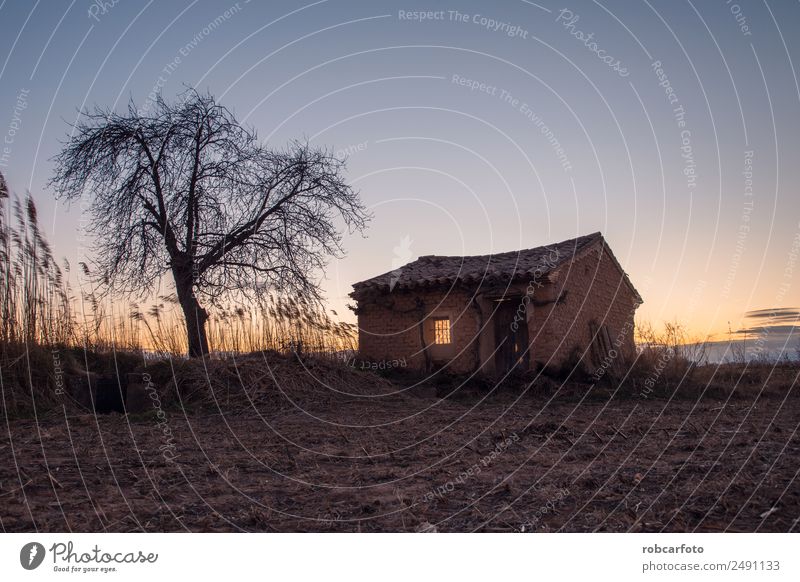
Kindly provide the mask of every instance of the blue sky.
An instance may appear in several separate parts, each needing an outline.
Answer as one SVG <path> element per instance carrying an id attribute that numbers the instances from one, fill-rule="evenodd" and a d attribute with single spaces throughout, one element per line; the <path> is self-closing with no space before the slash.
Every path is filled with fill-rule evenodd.
<path id="1" fill-rule="evenodd" d="M 375 216 L 365 236 L 346 236 L 347 258 L 330 262 L 325 286 L 331 305 L 341 314 L 352 284 L 425 254 L 482 254 L 530 247 L 601 230 L 646 300 L 638 315 L 654 323 L 676 319 L 689 324 L 695 336 L 726 338 L 729 321 L 734 330 L 754 327 L 747 312 L 799 306 L 797 254 L 800 226 L 800 91 L 798 87 L 800 6 L 797 2 L 496 2 L 168 2 L 4 2 L 0 3 L 0 131 L 4 140 L 0 167 L 14 191 L 32 190 L 59 255 L 78 261 L 77 227 L 80 210 L 59 205 L 46 188 L 54 156 L 80 109 L 96 105 L 124 108 L 129 98 L 143 108 L 154 89 L 171 98 L 189 85 L 212 93 L 276 148 L 299 137 L 349 154 L 348 175 Z M 769 337 L 778 346 L 795 329 L 789 324 Z"/>

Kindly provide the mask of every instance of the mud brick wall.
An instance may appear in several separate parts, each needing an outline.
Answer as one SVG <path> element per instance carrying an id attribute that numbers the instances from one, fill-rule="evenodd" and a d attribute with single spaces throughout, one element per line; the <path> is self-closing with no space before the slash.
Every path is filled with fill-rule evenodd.
<path id="1" fill-rule="evenodd" d="M 465 373 L 474 370 L 477 365 L 477 347 L 478 315 L 471 303 L 472 294 L 460 290 L 432 291 L 401 291 L 364 299 L 358 301 L 359 357 L 372 361 L 391 360 L 405 358 L 409 368 L 425 369 L 426 361 L 420 336 L 420 320 L 432 317 L 451 317 L 451 344 L 447 346 L 434 346 L 431 326 L 423 324 L 428 352 L 434 366 L 441 366 L 443 362 L 452 360 L 446 369 L 456 373 Z M 422 308 L 418 307 L 417 300 L 422 300 Z"/>
<path id="2" fill-rule="evenodd" d="M 634 354 L 633 317 L 640 300 L 626 281 L 624 275 L 604 245 L 597 245 L 584 254 L 556 270 L 552 275 L 553 282 L 535 290 L 533 303 L 526 313 L 531 346 L 530 365 L 533 369 L 543 366 L 558 367 L 580 363 L 588 370 L 596 369 L 599 364 L 597 350 L 592 348 L 593 332 L 605 325 L 610 345 L 619 353 L 614 363 L 621 363 Z M 481 318 L 476 307 L 475 293 L 464 290 L 430 290 L 403 291 L 361 297 L 358 302 L 359 342 L 360 358 L 373 361 L 405 359 L 409 368 L 424 369 L 427 362 L 420 334 L 420 322 L 430 317 L 450 317 L 452 345 L 445 346 L 433 345 L 432 324 L 423 324 L 427 353 L 435 369 L 450 361 L 447 369 L 457 373 L 471 372 L 479 368 L 490 374 L 495 370 L 491 354 L 496 349 L 491 316 L 496 305 L 484 299 L 482 307 L 485 326 L 482 339 L 477 339 Z M 524 294 L 527 287 L 523 282 L 508 289 L 519 295 Z M 479 343 L 483 347 L 481 356 L 485 361 L 479 362 Z"/>
<path id="3" fill-rule="evenodd" d="M 554 297 L 564 294 L 564 301 L 535 307 L 533 318 L 529 322 L 529 332 L 532 343 L 531 367 L 544 365 L 556 367 L 575 363 L 578 359 L 588 371 L 598 366 L 591 345 L 592 336 L 590 324 L 606 325 L 612 344 L 620 342 L 616 349 L 620 354 L 620 361 L 631 356 L 634 352 L 633 320 L 638 298 L 623 280 L 624 276 L 601 244 L 584 256 L 560 268 L 553 288 L 542 295 Z"/>

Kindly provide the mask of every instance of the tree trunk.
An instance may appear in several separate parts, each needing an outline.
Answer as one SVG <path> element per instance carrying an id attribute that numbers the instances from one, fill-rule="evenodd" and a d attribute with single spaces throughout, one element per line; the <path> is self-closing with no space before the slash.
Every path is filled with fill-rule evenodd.
<path id="1" fill-rule="evenodd" d="M 200 305 L 197 299 L 190 295 L 188 302 L 181 302 L 186 323 L 188 337 L 189 357 L 195 358 L 206 356 L 209 352 L 209 348 L 206 331 L 206 322 L 208 318 L 208 314 Z"/>
<path id="2" fill-rule="evenodd" d="M 206 323 L 208 319 L 208 314 L 199 303 L 193 293 L 192 277 L 191 272 L 185 273 L 173 269 L 178 299 L 183 311 L 186 324 L 188 345 L 188 354 L 190 358 L 203 357 L 209 353 L 209 348 L 206 330 Z"/>

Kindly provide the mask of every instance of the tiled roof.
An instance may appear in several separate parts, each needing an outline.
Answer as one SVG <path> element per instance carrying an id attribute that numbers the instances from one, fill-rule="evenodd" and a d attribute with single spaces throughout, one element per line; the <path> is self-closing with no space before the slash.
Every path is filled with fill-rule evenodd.
<path id="1" fill-rule="evenodd" d="M 577 253 L 603 238 L 600 232 L 591 234 L 553 244 L 525 250 L 514 251 L 490 255 L 468 256 L 441 256 L 433 255 L 423 256 L 414 261 L 394 270 L 354 284 L 354 297 L 367 290 L 386 291 L 419 287 L 462 283 L 483 284 L 495 282 L 505 282 L 518 278 L 532 278 L 537 270 L 540 277 L 572 259 Z"/>

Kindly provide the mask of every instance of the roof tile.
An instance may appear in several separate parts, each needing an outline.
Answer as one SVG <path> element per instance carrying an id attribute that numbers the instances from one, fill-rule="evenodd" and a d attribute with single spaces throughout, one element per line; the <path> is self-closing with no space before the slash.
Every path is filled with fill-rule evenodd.
<path id="1" fill-rule="evenodd" d="M 520 277 L 532 277 L 537 270 L 541 277 L 569 260 L 589 245 L 603 238 L 600 232 L 590 234 L 553 244 L 529 249 L 496 254 L 472 256 L 448 256 L 426 255 L 399 268 L 354 284 L 354 296 L 368 290 L 378 290 L 407 289 L 427 285 L 450 285 L 460 282 L 508 280 Z"/>

